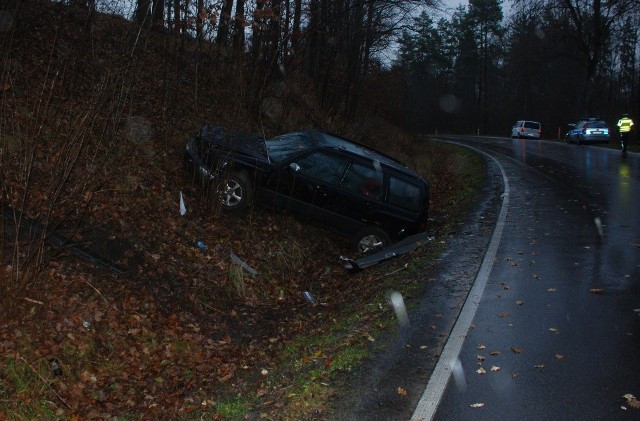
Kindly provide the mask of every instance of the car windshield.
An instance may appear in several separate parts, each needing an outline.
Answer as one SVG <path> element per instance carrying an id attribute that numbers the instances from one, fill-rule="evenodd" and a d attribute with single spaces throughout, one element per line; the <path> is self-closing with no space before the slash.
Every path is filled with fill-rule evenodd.
<path id="1" fill-rule="evenodd" d="M 587 126 L 587 127 L 592 128 L 605 128 L 607 127 L 605 123 L 601 121 L 597 122 L 589 122 Z"/>
<path id="2" fill-rule="evenodd" d="M 534 129 L 539 129 L 540 127 L 540 123 L 528 121 L 524 123 L 525 128 Z"/>
<path id="3" fill-rule="evenodd" d="M 301 133 L 290 133 L 266 140 L 265 144 L 267 151 L 270 160 L 277 163 L 306 150 L 312 147 L 313 143 L 308 137 Z"/>

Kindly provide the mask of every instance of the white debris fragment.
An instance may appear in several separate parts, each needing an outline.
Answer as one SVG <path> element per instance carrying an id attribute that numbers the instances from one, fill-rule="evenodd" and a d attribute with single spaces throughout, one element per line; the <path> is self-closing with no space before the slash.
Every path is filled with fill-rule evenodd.
<path id="1" fill-rule="evenodd" d="M 601 237 L 603 237 L 603 227 L 602 222 L 600 217 L 596 217 L 594 220 L 595 225 L 600 236 Z"/>
<path id="2" fill-rule="evenodd" d="M 183 216 L 185 215 L 187 211 L 185 205 L 183 197 L 182 191 L 180 191 L 180 215 Z"/>
<path id="3" fill-rule="evenodd" d="M 408 316 L 402 295 L 399 292 L 395 291 L 390 294 L 390 300 L 396 314 L 399 323 L 401 327 L 406 327 L 409 323 Z"/>
<path id="4" fill-rule="evenodd" d="M 459 390 L 462 391 L 466 390 L 467 385 L 463 367 L 461 362 L 459 358 L 456 358 L 456 360 L 453 364 L 451 369 L 454 380 Z"/>
<path id="5" fill-rule="evenodd" d="M 243 269 L 253 276 L 257 276 L 258 272 L 247 264 L 231 251 L 230 253 L 230 257 L 233 262 L 237 264 Z"/>

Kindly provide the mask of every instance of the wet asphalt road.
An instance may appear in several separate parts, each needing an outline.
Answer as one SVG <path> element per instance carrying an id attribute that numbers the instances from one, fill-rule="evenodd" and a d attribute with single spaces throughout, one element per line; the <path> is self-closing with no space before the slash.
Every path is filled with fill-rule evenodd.
<path id="1" fill-rule="evenodd" d="M 620 151 L 543 141 L 469 137 L 442 139 L 472 147 L 487 155 L 489 182 L 468 222 L 443 240 L 446 250 L 425 275 L 425 287 L 415 311 L 410 312 L 410 326 L 389 337 L 384 348 L 354 377 L 351 396 L 339 397 L 327 419 L 334 420 L 536 420 L 640 420 L 640 409 L 632 407 L 623 396 L 629 393 L 640 398 L 640 156 L 631 153 L 622 158 Z"/>
<path id="2" fill-rule="evenodd" d="M 623 396 L 630 393 L 640 398 L 640 156 L 630 153 L 624 158 L 619 151 L 542 141 L 501 139 L 466 139 L 456 141 L 478 148 L 493 157 L 504 169 L 510 188 L 502 234 L 477 310 L 462 344 L 458 364 L 451 363 L 448 367 L 456 367 L 432 419 L 441 420 L 612 420 L 640 419 L 640 409 L 632 407 Z"/>

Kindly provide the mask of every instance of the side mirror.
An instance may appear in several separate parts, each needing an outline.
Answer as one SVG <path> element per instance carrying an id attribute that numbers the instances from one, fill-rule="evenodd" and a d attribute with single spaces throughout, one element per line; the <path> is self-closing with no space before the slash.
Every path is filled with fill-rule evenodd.
<path id="1" fill-rule="evenodd" d="M 290 170 L 295 173 L 299 172 L 301 168 L 300 167 L 297 163 L 290 163 L 289 166 Z"/>

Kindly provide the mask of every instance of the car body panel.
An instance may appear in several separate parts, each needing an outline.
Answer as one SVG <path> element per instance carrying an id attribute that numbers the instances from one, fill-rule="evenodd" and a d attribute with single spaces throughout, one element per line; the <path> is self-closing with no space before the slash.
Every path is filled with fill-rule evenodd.
<path id="1" fill-rule="evenodd" d="M 568 132 L 566 136 L 567 142 L 580 144 L 585 143 L 607 143 L 609 140 L 609 130 L 607 124 L 602 120 L 592 118 L 578 121 Z"/>
<path id="2" fill-rule="evenodd" d="M 530 120 L 518 120 L 513 126 L 511 132 L 511 138 L 523 138 L 540 139 L 541 135 L 541 125 L 539 122 Z"/>
<path id="3" fill-rule="evenodd" d="M 291 212 L 340 234 L 351 236 L 366 227 L 382 228 L 393 242 L 426 229 L 429 191 L 427 183 L 415 172 L 389 156 L 366 146 L 329 134 L 310 130 L 285 134 L 271 139 L 265 139 L 258 136 L 228 131 L 220 126 L 205 125 L 199 135 L 188 140 L 184 163 L 200 178 L 207 182 L 223 177 L 226 170 L 243 170 L 250 176 L 259 200 L 268 205 Z"/>

